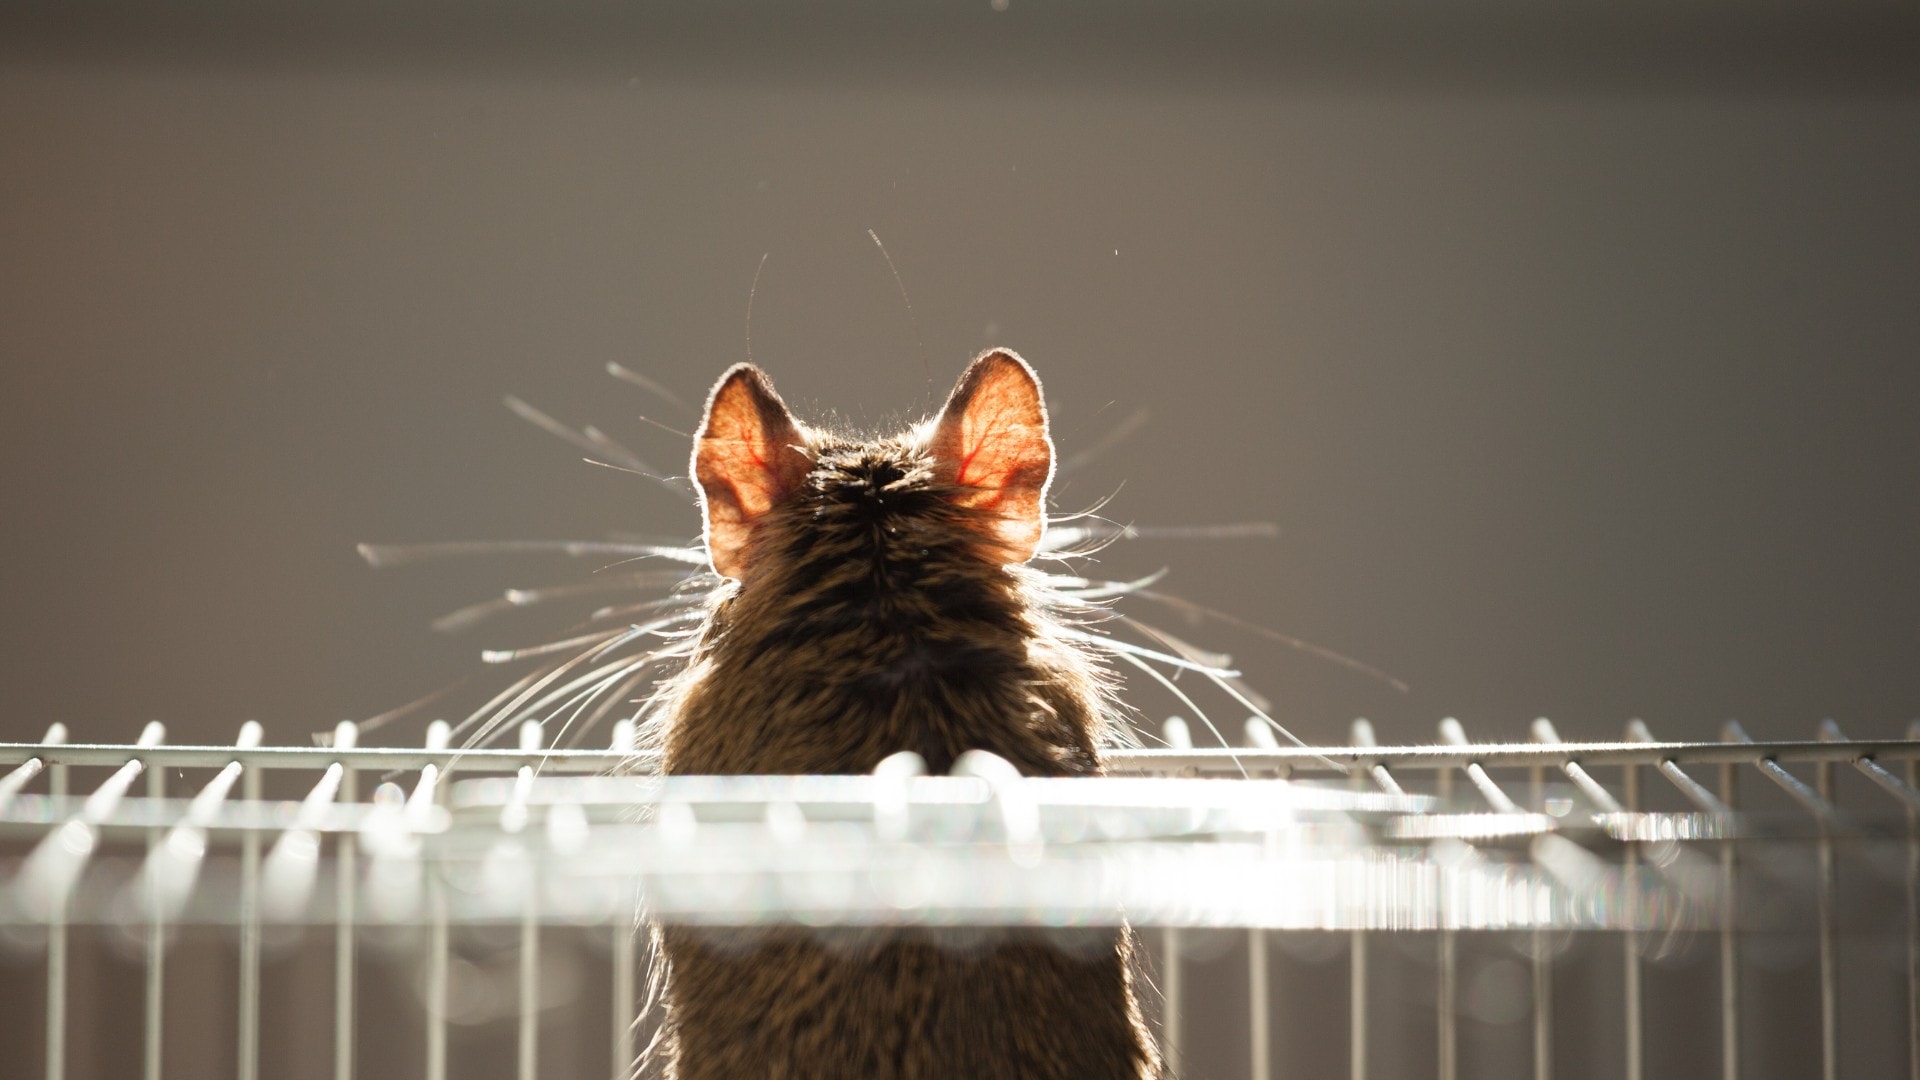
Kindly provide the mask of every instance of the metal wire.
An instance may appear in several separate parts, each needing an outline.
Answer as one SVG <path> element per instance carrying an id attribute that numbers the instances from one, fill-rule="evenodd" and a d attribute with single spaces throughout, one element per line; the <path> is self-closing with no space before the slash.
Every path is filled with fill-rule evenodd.
<path id="1" fill-rule="evenodd" d="M 1460 1076 L 1461 928 L 1478 925 L 1523 927 L 1530 943 L 1533 1075 L 1555 1075 L 1554 965 L 1546 934 L 1566 917 L 1520 918 L 1499 908 L 1517 896 L 1544 904 L 1548 885 L 1600 869 L 1611 837 L 1625 897 L 1697 900 L 1692 924 L 1714 931 L 1718 980 L 1716 1041 L 1724 1080 L 1741 1077 L 1741 851 L 1791 828 L 1739 812 L 1739 774 L 1751 768 L 1784 793 L 1811 828 L 1822 1077 L 1841 1076 L 1840 840 L 1887 834 L 1874 821 L 1897 811 L 1905 857 L 1906 1041 L 1910 1077 L 1920 1078 L 1920 726 L 1904 740 L 1849 741 L 1829 722 L 1815 740 L 1755 742 L 1731 724 L 1718 742 L 1661 742 L 1636 721 L 1622 743 L 1568 743 L 1543 719 L 1529 744 L 1472 744 L 1458 721 L 1446 720 L 1434 746 L 1379 747 L 1362 721 L 1349 747 L 1278 747 L 1262 725 L 1242 750 L 1194 748 L 1184 722 L 1166 725 L 1167 750 L 1115 752 L 1109 769 L 1119 777 L 1255 777 L 1253 781 L 1093 781 L 1095 790 L 989 785 L 982 818 L 956 793 L 967 778 L 914 780 L 911 812 L 965 825 L 1003 866 L 1071 867 L 1084 822 L 1129 823 L 1102 850 L 1228 853 L 1239 872 L 1284 857 L 1300 868 L 1303 836 L 1323 836 L 1321 854 L 1350 872 L 1389 847 L 1434 890 L 1430 921 L 1334 912 L 1327 923 L 1290 922 L 1256 903 L 1214 910 L 1130 908 L 1161 928 L 1162 1035 L 1170 1062 L 1183 1060 L 1184 931 L 1246 918 L 1249 1075 L 1267 1080 L 1275 1057 L 1269 952 L 1276 926 L 1329 925 L 1349 930 L 1349 1077 L 1370 1077 L 1369 944 L 1391 924 L 1436 931 L 1436 1073 L 1445 1080 Z M 0 835 L 32 840 L 32 854 L 0 871 L 0 918 L 45 928 L 45 1076 L 66 1078 L 70 933 L 117 910 L 140 922 L 145 965 L 142 1076 L 161 1077 L 169 927 L 209 915 L 192 900 L 207 877 L 229 881 L 239 950 L 236 1076 L 257 1080 L 260 1066 L 261 942 L 266 919 L 318 920 L 334 927 L 333 1076 L 356 1075 L 356 944 L 365 921 L 400 918 L 423 926 L 426 1076 L 447 1077 L 450 928 L 458 922 L 496 918 L 449 891 L 441 873 L 420 873 L 416 892 L 384 893 L 383 859 L 414 868 L 471 858 L 469 845 L 512 841 L 522 858 L 521 886 L 500 900 L 518 927 L 518 1076 L 538 1080 L 542 930 L 556 920 L 579 924 L 582 908 L 550 908 L 545 873 L 604 855 L 588 838 L 662 835 L 680 820 L 716 841 L 710 851 L 773 826 L 764 784 L 701 789 L 653 779 L 602 789 L 586 777 L 648 765 L 623 724 L 606 750 L 550 750 L 533 724 L 515 749 L 450 751 L 445 724 L 434 725 L 421 748 L 361 747 L 348 724 L 324 747 L 270 747 L 250 723 L 229 747 L 172 746 L 154 724 L 133 745 L 71 744 L 58 724 L 37 744 L 0 744 Z M 619 1076 L 637 1060 L 637 921 L 630 891 L 603 904 L 611 961 L 609 1054 Z M 1626 1076 L 1647 1075 L 1643 954 L 1649 931 L 1677 926 L 1671 913 L 1622 920 Z M 878 807 L 873 784 L 852 777 L 775 800 L 824 824 L 805 829 L 805 845 Z M 1639 848 L 1659 838 L 1710 845 L 1711 894 L 1677 888 L 1686 868 L 1648 862 Z M 1641 772 L 1652 769 L 1697 813 L 1647 814 Z M 1836 767 L 1858 771 L 1887 802 L 1838 810 Z M 1533 883 L 1533 892 L 1460 891 L 1483 861 Z M 263 801 L 267 771 L 313 777 L 303 804 Z M 74 903 L 86 875 L 123 882 L 132 906 Z M 1292 814 L 1282 823 L 1183 782 L 1255 793 Z M 625 825 L 602 810 L 619 802 L 688 809 Z M 165 768 L 210 770 L 192 797 L 168 797 Z M 410 794 L 388 785 L 362 801 L 361 774 L 413 777 Z M 73 768 L 105 771 L 84 799 L 69 794 Z M 1425 775 L 1435 796 L 1409 794 L 1400 778 Z M 1618 790 L 1597 780 L 1594 769 L 1620 769 Z M 1337 789 L 1272 780 L 1336 778 Z M 1717 791 L 1693 775 L 1699 768 L 1717 768 Z M 114 859 L 130 857 L 135 870 L 113 878 Z M 1156 815 L 1172 807 L 1185 815 L 1177 828 Z M 1023 919 L 1017 907 L 992 909 L 992 918 Z M 687 913 L 650 895 L 657 913 Z M 128 794 L 142 771 L 148 777 L 140 798 Z M 1601 857 L 1562 838 L 1584 836 Z"/>

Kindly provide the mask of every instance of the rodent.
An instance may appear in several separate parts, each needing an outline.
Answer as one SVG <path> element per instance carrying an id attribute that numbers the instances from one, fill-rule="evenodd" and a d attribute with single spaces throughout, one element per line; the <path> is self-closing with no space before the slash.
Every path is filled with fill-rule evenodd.
<path id="1" fill-rule="evenodd" d="M 972 361 L 937 416 L 896 437 L 857 441 L 800 424 L 756 366 L 737 364 L 714 385 L 691 454 L 710 562 L 727 582 L 715 595 L 687 667 L 665 690 L 659 744 L 667 774 L 857 774 L 906 749 L 943 774 L 964 751 L 988 749 L 1030 776 L 1094 776 L 1117 722 L 1109 675 L 1084 647 L 1060 634 L 1040 574 L 1023 566 L 1041 544 L 1054 461 L 1041 385 L 1028 364 L 1009 350 L 991 350 Z M 1016 931 L 969 951 L 950 948 L 928 931 L 846 932 L 830 944 L 809 930 L 773 931 L 730 942 L 689 927 L 655 931 L 666 962 L 662 1027 L 656 1050 L 670 1080 L 1160 1079 L 1166 1073 L 1134 990 L 1132 934 L 1124 929 L 1087 930 L 1073 948 Z"/>

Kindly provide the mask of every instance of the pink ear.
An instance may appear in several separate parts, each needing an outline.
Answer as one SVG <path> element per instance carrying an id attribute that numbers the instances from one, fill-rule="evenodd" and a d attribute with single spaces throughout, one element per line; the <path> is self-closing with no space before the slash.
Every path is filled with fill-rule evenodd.
<path id="1" fill-rule="evenodd" d="M 706 543 L 712 567 L 725 578 L 742 578 L 744 551 L 754 523 L 801 484 L 813 465 L 806 453 L 807 439 L 764 374 L 757 367 L 742 363 L 731 368 L 715 385 L 694 444 L 692 471 L 701 496 Z"/>
<path id="2" fill-rule="evenodd" d="M 934 425 L 928 445 L 941 479 L 959 489 L 957 503 L 989 514 L 989 533 L 1008 563 L 1024 562 L 1034 554 L 1045 531 L 1045 495 L 1052 475 L 1053 455 L 1039 383 L 1028 365 L 1011 351 L 997 350 L 977 358 L 960 379 Z"/>

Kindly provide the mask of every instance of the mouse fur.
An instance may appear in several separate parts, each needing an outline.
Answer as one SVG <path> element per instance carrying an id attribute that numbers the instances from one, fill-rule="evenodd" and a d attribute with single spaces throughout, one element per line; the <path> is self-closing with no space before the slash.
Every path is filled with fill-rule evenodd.
<path id="1" fill-rule="evenodd" d="M 1039 380 L 1015 353 L 995 349 L 972 362 L 938 416 L 897 437 L 861 441 L 800 425 L 757 367 L 736 365 L 715 385 L 692 453 L 709 557 L 722 578 L 686 669 L 665 691 L 658 745 L 667 774 L 861 774 L 902 749 L 919 753 L 932 773 L 945 773 L 966 750 L 989 750 L 1030 776 L 1094 776 L 1117 727 L 1110 673 L 1080 644 L 1065 639 L 1043 575 L 1023 565 L 1041 545 L 1053 456 Z M 736 931 L 659 927 L 664 1011 L 656 1052 L 668 1080 L 1009 1080 L 1157 1080 L 1165 1071 L 1135 995 L 1132 934 L 1124 929 L 984 931 L 962 948 L 951 933 L 922 930 Z"/>

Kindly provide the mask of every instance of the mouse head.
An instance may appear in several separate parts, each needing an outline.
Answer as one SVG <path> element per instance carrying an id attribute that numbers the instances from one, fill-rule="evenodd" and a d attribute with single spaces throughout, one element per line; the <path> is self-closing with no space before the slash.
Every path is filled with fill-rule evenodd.
<path id="1" fill-rule="evenodd" d="M 975 556 L 997 566 L 1025 562 L 1036 552 L 1045 530 L 1045 496 L 1054 467 L 1041 388 L 1030 367 L 1012 351 L 995 350 L 978 357 L 966 370 L 938 415 L 899 438 L 860 443 L 809 429 L 795 420 L 763 372 L 748 363 L 734 366 L 715 385 L 694 443 L 692 473 L 700 493 L 707 549 L 713 568 L 723 576 L 744 582 L 752 573 L 763 526 L 780 519 L 794 533 L 802 520 L 829 522 L 848 534 L 899 535 L 903 521 L 936 521 L 954 528 Z"/>

